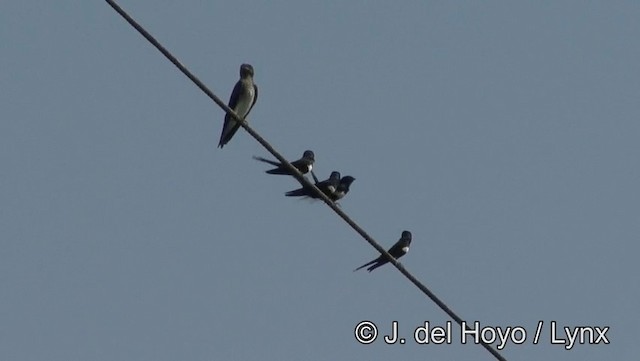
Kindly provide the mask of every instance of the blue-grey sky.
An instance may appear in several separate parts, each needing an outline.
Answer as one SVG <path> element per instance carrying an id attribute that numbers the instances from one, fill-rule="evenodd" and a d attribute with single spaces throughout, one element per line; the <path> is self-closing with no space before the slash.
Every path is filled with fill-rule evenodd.
<path id="1" fill-rule="evenodd" d="M 249 118 L 252 126 L 288 158 L 298 158 L 306 148 L 316 151 L 316 173 L 324 179 L 333 169 L 357 178 L 341 207 L 387 248 L 407 229 L 413 232 L 412 250 L 401 262 L 462 317 L 489 326 L 522 326 L 528 333 L 524 345 L 509 343 L 501 353 L 509 360 L 630 360 L 640 352 L 638 327 L 640 203 L 640 102 L 640 2 L 594 2 L 414 1 L 408 2 L 328 1 L 311 4 L 289 1 L 123 1 L 119 3 L 225 101 L 236 83 L 240 63 L 252 63 L 261 95 Z M 242 129 L 223 150 L 216 149 L 224 113 L 103 1 L 0 2 L 0 360 L 426 360 L 492 360 L 492 356 L 478 345 L 460 343 L 457 325 L 451 345 L 383 344 L 361 345 L 353 338 L 354 326 L 363 319 L 378 323 L 385 335 L 395 319 L 404 338 L 425 321 L 442 326 L 449 318 L 390 265 L 370 273 L 351 270 L 376 256 L 376 252 L 322 203 L 285 198 L 283 192 L 298 187 L 294 179 L 263 174 L 266 166 L 250 158 L 269 155 Z M 550 321 L 562 326 L 608 326 L 609 345 L 576 345 L 571 351 L 550 343 Z M 539 344 L 532 344 L 538 320 L 545 321 Z"/>

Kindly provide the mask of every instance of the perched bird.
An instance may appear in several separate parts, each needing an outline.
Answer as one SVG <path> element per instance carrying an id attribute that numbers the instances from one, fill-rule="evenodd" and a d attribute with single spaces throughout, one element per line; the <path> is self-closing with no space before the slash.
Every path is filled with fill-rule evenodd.
<path id="1" fill-rule="evenodd" d="M 339 186 L 341 177 L 339 172 L 333 171 L 328 179 L 318 182 L 317 179 L 315 184 L 323 193 L 329 197 L 334 193 Z M 295 190 L 289 191 L 284 194 L 287 196 L 305 196 L 313 198 L 319 198 L 312 189 L 304 186 L 303 187 Z"/>
<path id="2" fill-rule="evenodd" d="M 241 119 L 245 119 L 255 104 L 258 97 L 258 89 L 256 85 L 253 81 L 254 72 L 253 67 L 249 64 L 242 64 L 240 68 L 240 79 L 236 84 L 232 92 L 228 105 Z M 218 147 L 223 148 L 231 139 L 237 131 L 241 124 L 231 116 L 225 113 L 225 119 Z"/>
<path id="3" fill-rule="evenodd" d="M 351 176 L 345 176 L 340 179 L 340 183 L 336 189 L 329 197 L 331 199 L 335 202 L 339 200 L 345 196 L 349 191 L 351 183 L 355 180 L 355 178 Z"/>
<path id="4" fill-rule="evenodd" d="M 303 174 L 305 174 L 312 170 L 312 167 L 315 160 L 313 151 L 307 150 L 303 153 L 303 157 L 290 163 Z M 254 156 L 253 158 L 259 161 L 273 165 L 277 167 L 273 169 L 268 170 L 265 172 L 269 174 L 286 175 L 292 175 L 292 173 L 282 164 L 278 162 L 267 159 L 262 157 Z"/>
<path id="5" fill-rule="evenodd" d="M 402 232 L 401 238 L 388 250 L 388 253 L 396 259 L 398 259 L 404 255 L 408 252 L 412 237 L 412 233 L 406 230 Z M 389 262 L 389 261 L 384 255 L 380 255 L 379 257 L 355 269 L 354 272 L 365 267 L 370 266 L 366 269 L 370 272 L 379 267 Z"/>
<path id="6" fill-rule="evenodd" d="M 343 197 L 349 192 L 350 186 L 355 179 L 354 177 L 350 176 L 346 176 L 341 178 L 339 184 L 336 188 L 335 191 L 327 195 L 331 200 L 335 202 Z M 317 185 L 318 179 L 313 171 L 311 171 L 312 176 Z"/>

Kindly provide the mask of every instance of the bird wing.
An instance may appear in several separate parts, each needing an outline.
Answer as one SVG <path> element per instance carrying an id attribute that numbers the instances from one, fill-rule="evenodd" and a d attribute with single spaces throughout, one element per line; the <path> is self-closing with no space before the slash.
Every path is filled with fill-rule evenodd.
<path id="1" fill-rule="evenodd" d="M 228 107 L 232 109 L 234 109 L 238 102 L 242 92 L 242 82 L 240 79 L 235 85 L 232 92 L 228 103 Z"/>
<path id="2" fill-rule="evenodd" d="M 389 249 L 388 252 L 390 254 L 396 259 L 401 257 L 404 253 L 402 249 L 404 245 L 404 241 L 403 243 L 402 240 L 400 240 Z"/>
<path id="3" fill-rule="evenodd" d="M 226 113 L 225 115 L 223 128 L 221 134 L 218 146 L 221 148 L 231 139 L 238 129 L 240 125 L 233 117 Z M 228 103 L 228 107 L 235 111 L 234 107 L 235 108 L 238 102 L 242 92 L 242 82 L 238 81 L 235 85 L 232 92 Z"/>
<path id="4" fill-rule="evenodd" d="M 256 102 L 257 102 L 258 96 L 258 88 L 256 84 L 253 84 L 254 90 L 254 98 L 252 103 L 251 106 L 247 112 L 247 114 L 245 115 L 245 119 L 248 116 Z"/>

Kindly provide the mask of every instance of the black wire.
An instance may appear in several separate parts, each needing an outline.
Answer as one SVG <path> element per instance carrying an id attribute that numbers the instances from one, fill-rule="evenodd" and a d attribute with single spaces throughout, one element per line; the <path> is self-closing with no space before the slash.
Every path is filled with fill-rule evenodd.
<path id="1" fill-rule="evenodd" d="M 219 98 L 203 83 L 194 75 L 174 56 L 167 50 L 149 33 L 130 16 L 113 0 L 105 0 L 108 4 L 155 47 L 181 71 L 185 75 L 227 113 L 240 123 L 243 128 L 285 166 L 302 185 L 310 188 L 339 216 L 379 252 L 393 264 L 398 270 L 446 313 L 462 327 L 463 320 L 431 291 L 409 272 L 376 241 L 370 236 L 329 198 L 313 184 L 309 181 L 264 139 Z M 506 361 L 491 345 L 486 343 L 481 340 L 481 345 L 494 356 L 497 360 Z"/>

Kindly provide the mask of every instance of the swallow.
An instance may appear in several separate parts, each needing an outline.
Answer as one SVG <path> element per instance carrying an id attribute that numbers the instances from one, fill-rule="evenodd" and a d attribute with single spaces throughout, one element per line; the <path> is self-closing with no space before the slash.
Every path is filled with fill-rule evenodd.
<path id="1" fill-rule="evenodd" d="M 305 174 L 311 171 L 315 160 L 313 151 L 307 150 L 303 153 L 303 157 L 290 163 L 303 174 Z M 256 156 L 252 157 L 256 160 L 276 166 L 276 168 L 264 171 L 269 174 L 286 175 L 293 175 L 284 165 L 278 162 L 266 159 L 266 158 Z"/>
<path id="2" fill-rule="evenodd" d="M 335 202 L 338 200 L 343 198 L 349 191 L 351 183 L 355 180 L 355 178 L 351 176 L 345 176 L 340 179 L 340 182 L 336 189 L 329 197 L 331 199 Z"/>
<path id="3" fill-rule="evenodd" d="M 411 232 L 405 230 L 402 233 L 401 237 L 387 252 L 397 260 L 403 256 L 408 252 L 409 248 L 412 238 Z M 370 266 L 366 269 L 370 272 L 379 267 L 389 262 L 389 261 L 384 255 L 380 255 L 379 257 L 355 269 L 354 272 L 365 267 Z"/>
<path id="4" fill-rule="evenodd" d="M 329 198 L 334 193 L 339 186 L 341 177 L 340 173 L 336 171 L 333 171 L 328 179 L 318 182 L 314 174 L 314 178 L 316 179 L 315 185 Z M 285 195 L 290 197 L 293 196 L 305 196 L 318 199 L 319 197 L 312 189 L 304 186 L 298 189 L 286 192 Z"/>
<path id="5" fill-rule="evenodd" d="M 240 79 L 235 85 L 229 100 L 228 106 L 242 119 L 246 118 L 257 101 L 258 95 L 258 89 L 256 85 L 253 81 L 254 72 L 253 67 L 249 64 L 242 64 L 240 68 Z M 240 123 L 227 113 L 225 116 L 224 123 L 218 147 L 223 148 L 231 139 L 240 127 Z"/>

